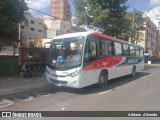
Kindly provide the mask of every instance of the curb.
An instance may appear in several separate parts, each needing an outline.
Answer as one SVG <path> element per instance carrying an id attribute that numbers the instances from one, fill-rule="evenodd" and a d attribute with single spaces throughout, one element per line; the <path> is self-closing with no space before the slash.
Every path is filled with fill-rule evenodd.
<path id="1" fill-rule="evenodd" d="M 153 64 L 155 63 L 151 64 L 145 64 L 145 66 L 159 66 L 160 64 L 155 64 L 157 63 Z"/>
<path id="2" fill-rule="evenodd" d="M 48 84 L 46 83 L 41 83 L 41 84 L 33 86 L 34 85 L 29 85 L 18 87 L 13 88 L 9 89 L 6 89 L 0 90 L 0 96 L 6 96 L 7 95 L 20 93 L 27 92 L 35 90 L 43 89 L 48 87 Z"/>

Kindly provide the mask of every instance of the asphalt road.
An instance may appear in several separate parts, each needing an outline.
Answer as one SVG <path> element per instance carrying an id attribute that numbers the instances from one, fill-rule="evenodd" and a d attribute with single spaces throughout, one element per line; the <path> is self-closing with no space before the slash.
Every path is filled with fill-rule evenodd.
<path id="1" fill-rule="evenodd" d="M 108 86 L 104 88 L 97 88 L 93 85 L 80 90 L 68 88 L 54 88 L 51 90 L 42 91 L 38 91 L 25 95 L 15 96 L 9 99 L 4 99 L 0 101 L 0 111 L 159 111 L 160 109 L 160 66 L 145 67 L 145 70 L 139 73 L 133 78 L 127 76 L 119 78 L 109 81 Z M 52 120 L 55 119 L 66 119 L 70 120 L 79 119 L 95 119 L 93 120 L 102 119 L 106 120 L 110 119 L 112 120 L 117 119 L 122 120 L 134 119 L 136 118 L 124 118 L 120 117 L 120 118 L 109 117 L 109 118 L 96 117 L 80 118 L 82 117 L 72 118 L 63 118 L 57 117 L 59 118 L 53 117 L 55 118 L 47 118 Z M 141 117 L 136 119 L 153 120 L 160 118 L 153 117 L 147 118 Z M 1 118 L 4 119 L 10 119 L 8 118 Z M 39 119 L 44 119 L 43 117 Z M 18 118 L 14 118 L 16 120 Z"/>

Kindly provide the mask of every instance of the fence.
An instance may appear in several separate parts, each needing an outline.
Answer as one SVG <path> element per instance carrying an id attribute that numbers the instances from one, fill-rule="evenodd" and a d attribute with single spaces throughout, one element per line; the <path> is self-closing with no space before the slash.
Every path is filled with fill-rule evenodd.
<path id="1" fill-rule="evenodd" d="M 7 49 L 7 53 L 8 53 L 9 50 L 12 52 L 9 53 L 11 54 L 7 54 L 6 55 L 6 51 L 4 55 L 2 53 L 0 56 L 0 75 L 18 75 L 20 72 L 23 65 L 27 64 L 31 65 L 38 64 L 44 64 L 48 61 L 47 60 L 49 52 L 49 49 L 47 48 L 36 48 L 38 47 L 32 48 L 26 47 L 23 47 L 19 48 L 19 56 L 13 56 L 11 53 L 13 52 L 10 50 L 12 49 Z"/>
<path id="2" fill-rule="evenodd" d="M 3 75 L 18 75 L 20 71 L 20 68 L 18 64 L 19 60 L 18 62 L 18 56 L 12 56 L 0 55 L 0 76 Z"/>
<path id="3" fill-rule="evenodd" d="M 46 63 L 48 57 L 49 51 L 49 49 L 47 48 L 36 48 L 38 47 L 32 48 L 27 47 L 23 47 L 19 49 L 19 65 L 21 65 L 21 66 L 25 64 L 31 64 L 29 65 L 33 64 L 38 63 L 36 64 Z"/>

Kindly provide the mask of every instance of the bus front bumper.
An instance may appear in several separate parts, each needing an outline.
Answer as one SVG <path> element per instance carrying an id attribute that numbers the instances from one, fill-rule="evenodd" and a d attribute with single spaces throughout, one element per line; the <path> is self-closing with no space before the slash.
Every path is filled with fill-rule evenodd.
<path id="1" fill-rule="evenodd" d="M 74 78 L 71 78 L 67 76 L 65 77 L 55 77 L 50 74 L 47 74 L 46 77 L 48 83 L 53 84 L 56 86 L 62 87 L 60 86 L 62 86 L 74 88 L 81 88 L 79 85 L 78 78 L 80 77 L 78 76 Z"/>

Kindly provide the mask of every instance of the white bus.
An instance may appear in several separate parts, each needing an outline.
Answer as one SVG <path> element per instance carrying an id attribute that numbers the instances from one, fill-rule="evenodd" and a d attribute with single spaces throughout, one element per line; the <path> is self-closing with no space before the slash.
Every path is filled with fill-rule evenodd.
<path id="1" fill-rule="evenodd" d="M 123 40 L 113 37 L 97 32 L 79 32 L 77 33 L 72 33 L 58 36 L 54 38 L 51 44 L 50 48 L 49 57 L 46 69 L 46 77 L 48 82 L 53 84 L 57 86 L 65 86 L 75 88 L 82 88 L 89 85 L 96 84 L 100 87 L 106 86 L 108 80 L 127 75 L 135 76 L 136 73 L 144 68 L 144 51 L 142 47 L 135 45 Z"/>

